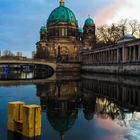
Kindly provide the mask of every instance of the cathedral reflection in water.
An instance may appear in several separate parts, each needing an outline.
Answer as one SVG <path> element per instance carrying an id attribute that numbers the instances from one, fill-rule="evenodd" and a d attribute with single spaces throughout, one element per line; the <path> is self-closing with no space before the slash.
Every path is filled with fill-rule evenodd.
<path id="1" fill-rule="evenodd" d="M 40 102 L 42 107 L 42 110 L 47 110 L 47 116 L 48 120 L 53 128 L 57 131 L 59 132 L 61 139 L 64 139 L 64 135 L 74 124 L 78 116 L 78 113 L 79 109 L 84 108 L 83 112 L 86 120 L 91 120 L 93 119 L 94 109 L 95 111 L 96 98 L 95 96 L 91 94 L 92 95 L 81 94 L 81 86 L 80 81 L 59 81 L 59 80 L 54 83 L 52 82 L 53 83 L 40 84 L 36 86 L 37 90 L 37 96 L 41 97 L 40 98 Z"/>
<path id="2" fill-rule="evenodd" d="M 77 119 L 79 110 L 83 110 L 84 118 L 89 121 L 93 119 L 95 115 L 99 118 L 105 119 L 109 118 L 113 120 L 116 119 L 121 120 L 125 119 L 125 114 L 129 112 L 130 113 L 131 113 L 135 110 L 139 110 L 139 98 L 140 100 L 139 93 L 140 89 L 132 84 L 137 81 L 135 80 L 130 78 L 128 83 L 123 83 L 122 85 L 123 79 L 123 77 L 121 83 L 120 80 L 112 82 L 112 77 L 106 81 L 100 77 L 97 77 L 101 79 L 100 80 L 96 78 L 90 79 L 88 79 L 84 77 L 81 82 L 80 80 L 74 81 L 69 81 L 59 80 L 55 82 L 49 83 L 44 83 L 36 85 L 37 90 L 37 94 L 40 98 L 40 102 L 43 111 L 47 111 L 47 117 L 49 122 L 53 128 L 54 130 L 58 131 L 61 137 L 61 139 L 64 139 L 64 135 L 67 131 L 73 127 Z M 126 88 L 126 87 L 130 87 L 131 88 Z"/>

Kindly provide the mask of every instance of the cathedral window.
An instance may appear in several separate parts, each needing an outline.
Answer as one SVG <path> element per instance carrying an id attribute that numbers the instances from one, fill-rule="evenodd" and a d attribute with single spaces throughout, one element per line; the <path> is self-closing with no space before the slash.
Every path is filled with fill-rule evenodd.
<path id="1" fill-rule="evenodd" d="M 65 36 L 67 36 L 67 29 L 65 29 Z"/>
<path id="2" fill-rule="evenodd" d="M 63 27 L 62 32 L 62 36 L 64 36 L 65 35 L 65 31 Z"/>
<path id="3" fill-rule="evenodd" d="M 63 36 L 62 35 L 62 31 L 63 30 L 59 29 L 59 37 Z"/>

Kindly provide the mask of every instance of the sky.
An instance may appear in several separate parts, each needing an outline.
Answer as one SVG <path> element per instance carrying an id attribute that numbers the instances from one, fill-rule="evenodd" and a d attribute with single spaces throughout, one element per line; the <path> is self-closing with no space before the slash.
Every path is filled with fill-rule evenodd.
<path id="1" fill-rule="evenodd" d="M 47 20 L 49 15 L 53 9 L 59 6 L 59 0 L 0 0 L 0 50 L 2 50 L 23 51 L 27 56 L 30 56 L 32 51 L 36 50 L 36 42 L 39 41 L 39 32 L 41 25 L 46 24 L 46 20 Z M 78 21 L 79 26 L 83 26 L 84 22 L 88 16 L 89 15 L 91 16 L 90 17 L 94 19 L 96 26 L 97 26 L 105 24 L 110 24 L 126 18 L 131 19 L 135 19 L 139 20 L 140 18 L 139 10 L 140 6 L 140 0 L 65 0 L 65 6 L 71 9 L 75 14 Z"/>

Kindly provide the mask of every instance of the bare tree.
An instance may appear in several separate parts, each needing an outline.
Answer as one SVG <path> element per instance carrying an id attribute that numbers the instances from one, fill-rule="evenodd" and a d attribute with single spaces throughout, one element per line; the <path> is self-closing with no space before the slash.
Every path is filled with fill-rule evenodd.
<path id="1" fill-rule="evenodd" d="M 136 20 L 130 20 L 128 24 L 129 24 L 131 32 L 132 36 L 133 35 L 137 32 L 139 32 L 140 27 L 140 23 Z"/>
<path id="2" fill-rule="evenodd" d="M 15 55 L 9 50 L 6 50 L 3 52 L 3 56 L 7 56 L 10 57 Z"/>
<path id="3" fill-rule="evenodd" d="M 123 19 L 118 22 L 118 27 L 119 27 L 121 32 L 121 36 L 124 36 L 128 31 L 128 19 Z"/>
<path id="4" fill-rule="evenodd" d="M 136 35 L 140 37 L 140 24 L 137 20 L 133 20 L 123 19 L 118 22 L 119 23 L 114 24 L 114 23 L 111 25 L 103 25 L 97 28 L 97 35 L 96 33 L 97 41 L 97 46 L 103 46 L 107 45 L 114 44 L 122 37 L 127 34 L 130 33 L 133 35 Z"/>
<path id="5" fill-rule="evenodd" d="M 115 44 L 118 39 L 119 41 L 119 39 L 121 36 L 121 31 L 120 27 L 116 26 L 118 25 L 112 24 L 111 26 L 107 25 L 103 25 L 103 26 L 97 28 L 97 42 L 98 46 L 102 44 L 102 45 L 106 45 Z"/>

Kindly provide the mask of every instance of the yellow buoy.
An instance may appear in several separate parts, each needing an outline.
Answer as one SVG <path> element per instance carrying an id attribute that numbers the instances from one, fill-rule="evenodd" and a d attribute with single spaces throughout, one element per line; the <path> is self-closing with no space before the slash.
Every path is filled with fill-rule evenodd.
<path id="1" fill-rule="evenodd" d="M 41 107 L 37 105 L 24 105 L 23 108 L 23 127 L 22 134 L 27 137 L 30 137 L 37 136 L 41 135 Z"/>
<path id="2" fill-rule="evenodd" d="M 15 122 L 18 121 L 22 121 L 23 117 L 23 105 L 25 105 L 25 103 L 23 102 L 18 101 L 16 102 L 9 102 L 8 105 L 8 130 L 15 131 L 16 131 L 16 126 Z"/>
<path id="3" fill-rule="evenodd" d="M 19 102 L 19 101 L 17 102 L 9 102 L 8 105 L 8 130 L 13 131 L 11 132 L 16 132 L 20 133 L 25 136 L 27 137 L 31 137 L 40 136 L 41 134 L 41 107 L 38 105 L 25 105 L 25 103 L 23 102 Z"/>

